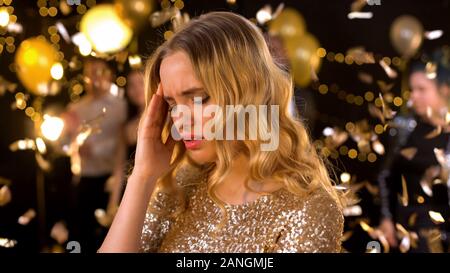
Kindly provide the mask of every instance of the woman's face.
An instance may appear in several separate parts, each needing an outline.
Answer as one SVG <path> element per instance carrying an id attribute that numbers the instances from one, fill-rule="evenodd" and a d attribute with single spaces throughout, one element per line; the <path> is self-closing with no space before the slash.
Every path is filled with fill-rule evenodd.
<path id="1" fill-rule="evenodd" d="M 140 72 L 136 71 L 132 71 L 128 76 L 127 85 L 127 90 L 128 96 L 133 104 L 142 109 L 145 107 L 145 99 L 144 84 L 144 80 L 143 76 Z"/>
<path id="2" fill-rule="evenodd" d="M 446 107 L 446 100 L 444 96 L 440 93 L 437 85 L 435 81 L 427 78 L 426 74 L 423 72 L 413 72 L 410 77 L 411 97 L 412 105 L 414 110 L 419 116 L 423 117 L 427 117 L 427 108 L 429 107 L 435 113 L 440 113 L 443 108 Z"/>
<path id="3" fill-rule="evenodd" d="M 203 138 L 199 140 L 193 140 L 195 135 L 194 128 L 195 123 L 204 125 L 211 117 L 203 117 L 203 115 L 194 115 L 194 97 L 201 97 L 202 108 L 214 103 L 204 89 L 202 84 L 196 77 L 190 60 L 187 54 L 181 51 L 177 51 L 163 59 L 160 68 L 160 76 L 164 97 L 169 106 L 169 116 L 172 109 L 181 105 L 187 106 L 190 110 L 191 114 L 191 132 L 188 132 L 181 127 L 179 133 L 182 137 L 187 151 L 188 156 L 198 164 L 202 164 L 216 161 L 215 141 L 204 140 L 203 136 L 195 136 Z M 174 122 L 176 121 L 173 117 Z"/>

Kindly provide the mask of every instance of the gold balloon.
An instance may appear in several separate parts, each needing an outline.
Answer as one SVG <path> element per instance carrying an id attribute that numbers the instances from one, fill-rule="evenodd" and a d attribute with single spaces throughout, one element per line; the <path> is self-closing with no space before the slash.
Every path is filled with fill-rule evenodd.
<path id="1" fill-rule="evenodd" d="M 287 38 L 297 36 L 295 37 L 302 36 L 306 31 L 305 21 L 302 16 L 297 10 L 290 8 L 285 8 L 278 16 L 269 23 L 269 30 L 270 34 L 274 35 L 278 35 L 285 39 Z"/>
<path id="2" fill-rule="evenodd" d="M 142 27 L 145 23 L 149 23 L 149 17 L 151 13 L 155 8 L 155 4 L 153 0 L 115 0 L 115 5 L 118 13 L 126 23 L 130 26 L 134 28 L 138 28 Z"/>
<path id="3" fill-rule="evenodd" d="M 415 17 L 408 15 L 404 15 L 399 17 L 392 23 L 390 31 L 390 38 L 392 43 L 394 47 L 402 56 L 407 58 L 412 57 L 416 53 L 420 46 L 423 40 L 423 32 L 424 32 L 422 24 Z"/>
<path id="4" fill-rule="evenodd" d="M 49 83 L 52 78 L 51 73 L 51 68 L 57 61 L 57 51 L 52 46 L 44 37 L 40 36 L 40 37 L 29 38 L 21 43 L 15 55 L 15 62 L 17 66 L 17 74 L 23 85 L 35 95 L 47 95 L 49 91 Z"/>
<path id="5" fill-rule="evenodd" d="M 301 36 L 292 37 L 284 40 L 285 45 L 288 57 L 290 61 L 291 67 L 291 72 L 294 78 L 296 84 L 303 87 L 308 85 L 312 78 L 312 73 L 315 73 L 319 70 L 321 62 L 321 58 L 316 53 L 319 46 L 319 42 L 311 33 L 307 33 Z"/>

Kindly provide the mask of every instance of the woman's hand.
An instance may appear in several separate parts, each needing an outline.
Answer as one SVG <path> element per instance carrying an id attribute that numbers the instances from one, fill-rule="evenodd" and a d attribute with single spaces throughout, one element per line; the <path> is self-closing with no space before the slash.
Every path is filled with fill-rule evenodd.
<path id="1" fill-rule="evenodd" d="M 145 218 L 145 214 L 157 179 L 168 170 L 175 142 L 170 136 L 166 144 L 162 143 L 161 135 L 168 110 L 168 105 L 164 102 L 162 88 L 159 84 L 157 92 L 152 98 L 140 121 L 138 132 L 137 148 L 135 158 L 135 165 L 132 174 L 129 178 L 120 206 L 99 252 L 135 252 L 139 251 L 140 247 L 141 234 Z"/>
<path id="2" fill-rule="evenodd" d="M 164 144 L 161 137 L 162 132 L 168 111 L 168 106 L 163 97 L 162 85 L 159 84 L 157 92 L 152 97 L 140 121 L 138 129 L 137 146 L 135 156 L 135 164 L 131 175 L 136 176 L 145 181 L 148 181 L 150 177 L 158 178 L 168 170 L 175 142 L 171 136 L 169 136 L 168 141 Z"/>

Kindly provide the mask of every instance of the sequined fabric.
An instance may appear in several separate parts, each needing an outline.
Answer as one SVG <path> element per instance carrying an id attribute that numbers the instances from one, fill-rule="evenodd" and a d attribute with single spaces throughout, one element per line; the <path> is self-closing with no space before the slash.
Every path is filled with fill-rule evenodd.
<path id="1" fill-rule="evenodd" d="M 189 192 L 187 209 L 172 219 L 171 214 L 178 204 L 167 195 L 156 190 L 150 202 L 146 217 L 141 239 L 141 250 L 145 252 L 339 252 L 341 248 L 341 240 L 343 228 L 343 216 L 336 203 L 326 192 L 321 190 L 314 193 L 305 198 L 298 197 L 284 189 L 279 190 L 269 195 L 264 195 L 252 202 L 241 205 L 226 205 L 227 217 L 222 229 L 216 229 L 222 219 L 222 210 L 208 197 L 206 181 L 190 187 Z M 190 180 L 182 177 L 177 177 L 181 180 Z"/>

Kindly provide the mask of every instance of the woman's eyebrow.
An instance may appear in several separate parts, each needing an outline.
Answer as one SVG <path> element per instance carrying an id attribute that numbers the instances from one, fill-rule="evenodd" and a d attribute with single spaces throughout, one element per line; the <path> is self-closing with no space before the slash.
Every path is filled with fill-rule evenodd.
<path id="1" fill-rule="evenodd" d="M 205 89 L 202 87 L 191 87 L 193 88 L 189 88 L 180 92 L 180 95 L 183 96 L 187 97 L 193 94 L 195 94 L 199 91 L 203 91 Z M 174 98 L 173 98 L 169 96 L 164 96 L 164 99 L 167 101 L 174 101 Z"/>

